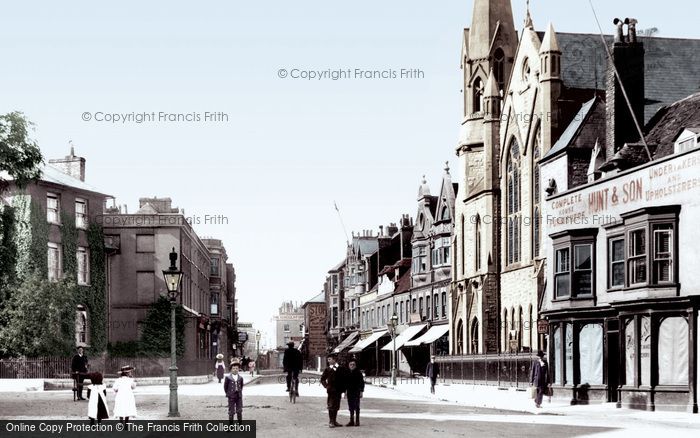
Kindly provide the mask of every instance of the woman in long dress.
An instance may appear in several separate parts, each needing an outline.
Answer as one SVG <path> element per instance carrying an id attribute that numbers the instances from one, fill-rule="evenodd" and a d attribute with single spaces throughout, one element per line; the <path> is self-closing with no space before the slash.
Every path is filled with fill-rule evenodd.
<path id="1" fill-rule="evenodd" d="M 90 424 L 94 424 L 96 419 L 98 424 L 102 422 L 100 420 L 109 418 L 109 413 L 107 405 L 107 400 L 106 385 L 103 384 L 103 377 L 101 373 L 97 372 L 89 375 L 91 384 L 88 388 L 89 397 L 88 406 L 88 416 L 90 420 Z"/>
<path id="2" fill-rule="evenodd" d="M 121 422 L 125 423 L 128 422 L 129 418 L 137 415 L 134 393 L 133 390 L 136 385 L 134 380 L 131 376 L 131 373 L 134 367 L 128 366 L 121 367 L 121 377 L 115 381 L 113 388 L 116 393 L 114 412 L 114 416 L 119 417 Z"/>
<path id="3" fill-rule="evenodd" d="M 218 379 L 218 383 L 222 383 L 221 382 L 224 377 L 225 369 L 224 357 L 223 354 L 219 353 L 221 354 L 217 354 L 216 358 L 217 360 L 215 364 L 215 372 L 216 376 Z"/>

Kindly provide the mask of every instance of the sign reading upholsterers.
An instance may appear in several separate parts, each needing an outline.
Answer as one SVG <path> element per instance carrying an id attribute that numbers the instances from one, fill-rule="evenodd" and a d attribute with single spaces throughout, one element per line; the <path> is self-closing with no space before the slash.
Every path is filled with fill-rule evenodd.
<path id="1" fill-rule="evenodd" d="M 680 202 L 680 196 L 700 191 L 700 151 L 695 151 L 631 173 L 596 184 L 572 194 L 558 197 L 549 201 L 549 210 L 542 219 L 549 226 L 555 229 L 561 226 L 581 225 L 594 227 L 612 225 L 618 222 L 620 213 L 660 203 L 673 203 Z"/>

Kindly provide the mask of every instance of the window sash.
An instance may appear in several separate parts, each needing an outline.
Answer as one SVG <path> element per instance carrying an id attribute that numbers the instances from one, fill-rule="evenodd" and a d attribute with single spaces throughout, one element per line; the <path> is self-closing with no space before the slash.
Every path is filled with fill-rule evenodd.
<path id="1" fill-rule="evenodd" d="M 609 277 L 608 282 L 610 288 L 624 287 L 625 283 L 625 241 L 624 237 L 609 238 L 608 251 L 608 261 Z"/>
<path id="2" fill-rule="evenodd" d="M 83 229 L 87 228 L 87 200 L 77 199 L 75 202 L 75 209 L 76 227 Z"/>
<path id="3" fill-rule="evenodd" d="M 82 248 L 78 248 L 76 255 L 77 259 L 77 280 L 79 285 L 89 285 L 89 261 L 88 252 L 86 248 Z"/>
<path id="4" fill-rule="evenodd" d="M 60 223 L 60 213 L 59 215 L 60 207 L 60 201 L 58 196 L 53 194 L 47 194 L 47 218 L 48 222 L 55 223 Z"/>
<path id="5" fill-rule="evenodd" d="M 668 283 L 673 281 L 673 228 L 669 226 L 664 226 L 664 228 L 657 227 L 653 232 L 654 234 L 653 269 L 653 277 L 654 283 Z"/>

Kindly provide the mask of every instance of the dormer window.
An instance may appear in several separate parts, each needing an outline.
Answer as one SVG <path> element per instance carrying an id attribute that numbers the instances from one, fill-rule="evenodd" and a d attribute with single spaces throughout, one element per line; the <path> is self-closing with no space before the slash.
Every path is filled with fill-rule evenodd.
<path id="1" fill-rule="evenodd" d="M 682 131 L 676 138 L 674 142 L 674 153 L 682 153 L 695 148 L 700 144 L 700 127 L 696 128 L 687 128 Z"/>

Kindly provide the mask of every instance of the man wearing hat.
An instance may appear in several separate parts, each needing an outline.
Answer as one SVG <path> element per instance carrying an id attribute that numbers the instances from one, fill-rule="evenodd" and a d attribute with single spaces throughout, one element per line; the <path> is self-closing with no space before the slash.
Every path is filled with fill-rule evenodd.
<path id="1" fill-rule="evenodd" d="M 435 389 L 436 381 L 440 373 L 439 364 L 435 362 L 435 357 L 436 356 L 432 355 L 430 361 L 427 366 L 425 373 L 426 377 L 430 379 L 430 386 L 431 394 L 435 394 Z"/>
<path id="2" fill-rule="evenodd" d="M 83 396 L 83 382 L 87 374 L 89 365 L 87 356 L 84 353 L 83 347 L 78 347 L 76 355 L 73 356 L 71 364 L 71 372 L 74 379 L 76 379 L 77 383 L 76 387 L 77 391 L 77 400 L 86 400 Z"/>
<path id="3" fill-rule="evenodd" d="M 298 349 L 294 348 L 294 342 L 288 342 L 287 347 L 284 353 L 283 362 L 283 368 L 285 373 L 287 374 L 286 378 L 287 392 L 290 391 L 292 379 L 296 380 L 297 382 L 299 373 L 302 369 L 303 365 L 303 361 L 301 353 Z"/>
<path id="4" fill-rule="evenodd" d="M 348 370 L 337 363 L 337 354 L 331 353 L 328 358 L 328 366 L 324 371 L 321 377 L 320 381 L 327 392 L 327 406 L 329 413 L 329 428 L 340 427 L 343 426 L 337 422 L 337 413 L 340 407 L 340 401 L 342 393 L 346 391 Z"/>
<path id="5" fill-rule="evenodd" d="M 540 349 L 537 354 L 537 358 L 533 363 L 531 370 L 531 385 L 536 388 L 535 401 L 536 408 L 541 408 L 541 405 L 544 394 L 548 391 L 549 379 L 549 373 L 547 361 L 544 359 L 545 353 Z"/>

